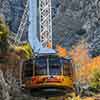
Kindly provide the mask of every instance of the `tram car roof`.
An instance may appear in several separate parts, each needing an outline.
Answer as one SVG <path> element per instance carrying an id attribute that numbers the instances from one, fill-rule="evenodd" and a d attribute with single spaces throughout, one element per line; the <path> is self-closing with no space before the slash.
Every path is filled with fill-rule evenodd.
<path id="1" fill-rule="evenodd" d="M 43 57 L 54 58 L 60 58 L 66 60 L 70 62 L 72 59 L 70 56 L 62 57 L 61 57 L 55 53 L 41 53 L 36 55 L 35 54 L 35 58 Z"/>

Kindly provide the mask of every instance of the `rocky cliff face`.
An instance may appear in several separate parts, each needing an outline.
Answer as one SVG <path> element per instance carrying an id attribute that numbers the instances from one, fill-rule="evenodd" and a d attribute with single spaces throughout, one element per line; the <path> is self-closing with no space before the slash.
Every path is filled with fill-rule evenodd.
<path id="1" fill-rule="evenodd" d="M 89 48 L 92 49 L 96 48 L 100 49 L 100 34 L 99 36 L 100 30 L 99 32 L 100 24 L 100 1 L 98 0 L 52 0 L 52 6 L 53 24 L 53 34 L 54 46 L 59 43 L 64 47 L 69 48 L 70 48 L 81 40 L 84 39 L 89 44 Z M 25 6 L 26 0 L 0 0 L 0 14 L 4 16 L 5 16 L 6 22 L 10 25 L 10 29 L 14 32 L 16 33 L 18 29 L 20 22 Z"/>
<path id="2" fill-rule="evenodd" d="M 54 12 L 53 21 L 53 33 L 54 40 L 55 40 L 57 44 L 60 38 L 61 41 L 60 42 L 62 45 L 63 46 L 68 48 L 69 47 L 80 41 L 82 39 L 86 39 L 84 40 L 88 43 L 88 47 L 92 49 L 97 49 L 97 47 L 99 52 L 100 50 L 100 1 L 98 0 L 55 0 L 52 2 L 56 2 L 54 6 L 53 4 L 53 8 L 56 8 L 52 11 Z"/>
<path id="3" fill-rule="evenodd" d="M 0 0 L 0 15 L 2 15 L 3 16 L 10 27 L 11 31 L 15 32 L 16 33 L 18 29 L 20 22 L 20 21 L 22 17 L 25 5 L 26 1 L 27 0 Z"/>

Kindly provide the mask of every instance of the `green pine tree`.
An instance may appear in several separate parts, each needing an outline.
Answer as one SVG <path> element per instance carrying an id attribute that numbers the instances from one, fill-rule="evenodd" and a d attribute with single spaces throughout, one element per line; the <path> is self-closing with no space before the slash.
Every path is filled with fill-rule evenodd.
<path id="1" fill-rule="evenodd" d="M 90 85 L 91 89 L 95 92 L 100 92 L 100 70 L 99 69 L 95 69 L 92 74 L 92 79 L 91 77 Z"/>
<path id="2" fill-rule="evenodd" d="M 9 33 L 9 28 L 8 27 L 2 19 L 0 16 L 0 54 L 5 53 L 7 51 L 9 46 L 7 40 L 8 36 L 10 32 Z"/>

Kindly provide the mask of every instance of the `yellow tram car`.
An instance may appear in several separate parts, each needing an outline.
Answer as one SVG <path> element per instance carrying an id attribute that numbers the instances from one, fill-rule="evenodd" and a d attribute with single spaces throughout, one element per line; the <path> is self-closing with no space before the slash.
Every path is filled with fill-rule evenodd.
<path id="1" fill-rule="evenodd" d="M 73 85 L 73 72 L 72 59 L 71 61 L 70 57 L 64 58 L 60 57 L 55 54 L 40 54 L 35 57 L 35 58 L 24 62 L 23 69 L 23 73 L 22 77 L 24 86 L 25 88 L 31 90 L 32 93 L 39 96 L 57 96 L 64 95 L 64 94 L 72 92 L 74 90 Z"/>

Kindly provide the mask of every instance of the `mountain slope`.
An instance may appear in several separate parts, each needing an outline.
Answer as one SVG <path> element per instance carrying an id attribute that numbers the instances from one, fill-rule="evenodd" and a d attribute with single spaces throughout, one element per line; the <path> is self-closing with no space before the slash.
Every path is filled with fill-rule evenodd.
<path id="1" fill-rule="evenodd" d="M 72 45 L 76 45 L 77 43 L 83 39 L 87 42 L 89 46 L 88 46 L 91 50 L 98 49 L 96 48 L 100 49 L 100 36 L 99 32 L 100 24 L 100 1 L 98 0 L 52 0 L 52 7 L 53 25 L 53 40 L 54 48 L 56 44 L 60 44 L 64 47 L 68 48 L 68 49 L 72 47 Z M 6 21 L 10 26 L 11 31 L 15 32 L 16 33 L 18 29 L 20 22 L 25 6 L 26 0 L 0 0 L 0 15 L 5 16 Z"/>

